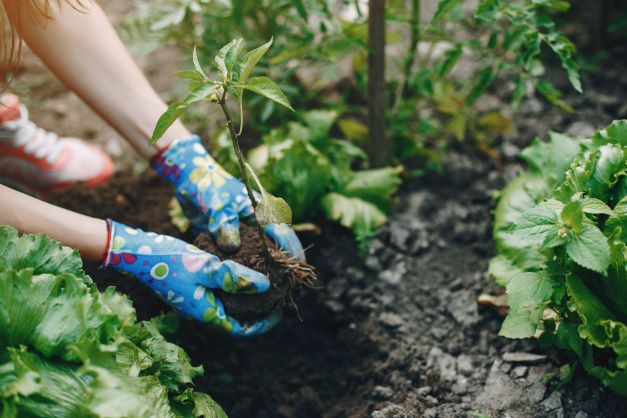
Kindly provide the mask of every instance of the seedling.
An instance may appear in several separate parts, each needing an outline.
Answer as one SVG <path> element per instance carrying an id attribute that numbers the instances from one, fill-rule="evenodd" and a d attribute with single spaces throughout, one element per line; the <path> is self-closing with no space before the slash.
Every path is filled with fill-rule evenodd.
<path id="1" fill-rule="evenodd" d="M 172 124 L 193 102 L 206 101 L 219 105 L 225 117 L 233 148 L 236 155 L 242 178 L 255 213 L 254 225 L 256 228 L 262 257 L 253 256 L 246 260 L 249 266 L 256 269 L 264 269 L 273 280 L 271 290 L 261 295 L 254 296 L 255 302 L 224 293 L 220 297 L 231 315 L 247 315 L 250 307 L 254 305 L 254 314 L 261 314 L 274 309 L 287 299 L 298 312 L 292 293 L 295 286 L 314 287 L 313 283 L 316 278 L 315 270 L 303 260 L 285 257 L 280 251 L 270 251 L 266 242 L 263 226 L 270 224 L 291 224 L 292 218 L 291 208 L 284 199 L 275 197 L 266 190 L 251 167 L 246 161 L 239 144 L 244 125 L 243 102 L 244 91 L 249 91 L 267 98 L 293 111 L 294 110 L 281 90 L 270 78 L 263 76 L 251 77 L 253 70 L 272 44 L 272 40 L 244 54 L 242 53 L 243 39 L 239 38 L 232 41 L 220 49 L 215 58 L 215 62 L 220 76 L 219 80 L 210 79 L 200 66 L 196 48 L 193 52 L 193 62 L 195 69 L 178 72 L 174 75 L 190 80 L 189 85 L 190 94 L 184 100 L 173 102 L 157 122 L 151 141 L 153 145 Z M 236 129 L 227 101 L 230 96 L 236 99 L 239 106 L 239 127 Z M 258 196 L 253 188 L 253 180 L 259 191 Z M 202 235 L 196 239 L 202 241 Z"/>
<path id="2" fill-rule="evenodd" d="M 246 161 L 239 144 L 244 125 L 243 102 L 244 91 L 249 91 L 267 98 L 293 111 L 294 110 L 281 90 L 270 78 L 263 76 L 250 77 L 257 64 L 272 44 L 272 40 L 242 55 L 243 39 L 239 38 L 232 41 L 220 49 L 215 58 L 215 62 L 220 75 L 220 80 L 213 80 L 208 77 L 200 66 L 196 48 L 193 52 L 193 61 L 195 69 L 176 72 L 176 76 L 190 80 L 189 87 L 190 93 L 183 101 L 174 101 L 163 115 L 159 118 L 151 139 L 151 144 L 155 144 L 180 115 L 193 103 L 201 101 L 208 101 L 219 105 L 224 114 L 232 143 L 238 162 L 243 181 L 255 212 L 260 247 L 265 256 L 269 257 L 263 226 L 272 223 L 291 223 L 292 217 L 291 209 L 285 200 L 274 196 L 267 192 L 250 166 Z M 238 131 L 236 131 L 227 101 L 230 94 L 238 101 L 240 114 Z M 252 187 L 251 176 L 259 190 L 261 198 L 258 200 Z"/>

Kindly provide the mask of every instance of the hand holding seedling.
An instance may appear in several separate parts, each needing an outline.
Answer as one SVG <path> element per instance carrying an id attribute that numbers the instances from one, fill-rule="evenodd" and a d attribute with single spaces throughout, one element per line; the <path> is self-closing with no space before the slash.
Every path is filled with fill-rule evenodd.
<path id="1" fill-rule="evenodd" d="M 243 92 L 247 90 L 263 96 L 293 110 L 287 99 L 276 84 L 266 77 L 250 77 L 255 66 L 271 45 L 272 40 L 246 54 L 242 54 L 243 39 L 237 39 L 223 47 L 215 58 L 221 77 L 220 81 L 210 80 L 200 67 L 195 49 L 193 56 L 195 70 L 180 71 L 176 75 L 191 80 L 189 86 L 191 93 L 182 101 L 174 101 L 159 120 L 153 134 L 151 142 L 155 143 L 190 104 L 203 100 L 219 104 L 224 113 L 240 166 L 243 182 L 226 172 L 209 154 L 197 137 L 179 140 L 153 159 L 153 167 L 175 187 L 177 197 L 186 214 L 196 229 L 210 232 L 222 250 L 234 252 L 240 247 L 239 219 L 243 218 L 259 226 L 259 243 L 267 254 L 265 241 L 262 237 L 265 231 L 289 256 L 304 259 L 302 247 L 293 230 L 285 225 L 291 223 L 291 210 L 285 201 L 274 197 L 267 192 L 244 160 L 238 141 L 243 129 Z M 240 111 L 240 125 L 237 133 L 226 102 L 228 93 L 238 100 Z M 252 190 L 251 175 L 255 181 L 261 193 Z"/>
<path id="2" fill-rule="evenodd" d="M 219 289 L 229 293 L 254 294 L 267 291 L 270 285 L 268 278 L 262 274 L 232 261 L 222 261 L 216 256 L 203 251 L 183 241 L 169 236 L 147 233 L 140 229 L 135 229 L 113 221 L 109 221 L 109 246 L 102 267 L 118 270 L 132 275 L 153 290 L 179 314 L 214 326 L 234 336 L 249 336 L 264 333 L 278 322 L 277 315 L 271 315 L 264 319 L 250 324 L 244 325 L 226 314 L 222 302 L 213 294 L 213 289 Z"/>
<path id="3" fill-rule="evenodd" d="M 245 186 L 241 181 L 227 172 L 213 159 L 202 145 L 198 136 L 193 136 L 176 142 L 160 155 L 153 159 L 152 165 L 162 176 L 175 186 L 176 196 L 190 222 L 198 231 L 209 231 L 220 248 L 226 252 L 236 252 L 240 246 L 239 219 L 253 221 L 254 211 Z M 293 230 L 286 225 L 269 224 L 264 227 L 265 233 L 275 241 L 280 248 L 292 257 L 303 258 L 303 249 Z"/>

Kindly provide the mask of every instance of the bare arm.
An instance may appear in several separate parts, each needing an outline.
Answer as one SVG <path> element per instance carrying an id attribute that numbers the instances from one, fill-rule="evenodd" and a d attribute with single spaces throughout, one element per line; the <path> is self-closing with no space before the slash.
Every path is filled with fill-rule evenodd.
<path id="1" fill-rule="evenodd" d="M 107 239 L 107 226 L 104 220 L 90 217 L 57 207 L 11 189 L 0 184 L 0 225 L 7 224 L 22 232 L 29 233 L 43 233 L 67 246 L 78 249 L 82 257 L 86 260 L 94 262 L 101 262 Z"/>
<path id="2" fill-rule="evenodd" d="M 102 10 L 97 4 L 89 2 L 85 3 L 85 10 L 79 11 L 64 2 L 57 3 L 53 1 L 49 3 L 51 18 L 43 25 L 32 20 L 26 13 L 22 13 L 21 34 L 30 48 L 62 82 L 75 92 L 96 112 L 113 127 L 145 158 L 150 158 L 157 150 L 148 145 L 148 140 L 160 115 L 166 110 L 167 106 L 154 90 L 128 52 Z M 162 147 L 177 139 L 190 136 L 190 132 L 178 121 L 166 133 L 156 146 Z M 7 2 L 13 0 L 1 0 Z"/>

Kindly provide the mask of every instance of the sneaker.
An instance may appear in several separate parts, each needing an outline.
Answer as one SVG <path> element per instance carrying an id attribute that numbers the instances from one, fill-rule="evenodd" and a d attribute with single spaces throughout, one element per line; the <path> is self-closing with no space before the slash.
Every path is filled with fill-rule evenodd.
<path id="1" fill-rule="evenodd" d="M 14 187 L 30 193 L 45 194 L 60 190 L 78 182 L 91 186 L 109 180 L 113 170 L 113 164 L 110 158 L 98 148 L 76 138 L 59 138 L 56 134 L 45 131 L 30 121 L 28 111 L 25 106 L 21 105 L 17 96 L 10 94 L 0 97 L 0 183 Z"/>

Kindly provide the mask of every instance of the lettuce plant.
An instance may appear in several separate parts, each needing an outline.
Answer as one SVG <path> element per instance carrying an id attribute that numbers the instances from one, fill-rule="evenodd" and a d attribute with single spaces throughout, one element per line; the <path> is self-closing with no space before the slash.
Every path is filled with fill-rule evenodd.
<path id="1" fill-rule="evenodd" d="M 193 378 L 203 373 L 202 367 L 193 367 L 188 356 L 182 348 L 166 341 L 161 331 L 172 331 L 176 324 L 174 317 L 166 316 L 138 323 L 130 301 L 111 287 L 101 293 L 84 271 L 78 253 L 42 235 L 19 235 L 13 228 L 0 226 L 0 415 L 4 418 L 54 417 L 59 418 L 79 417 L 102 418 L 199 417 L 211 418 L 226 417 L 224 411 L 206 394 L 193 391 L 190 386 Z"/>
<path id="2" fill-rule="evenodd" d="M 380 226 L 387 222 L 387 215 L 392 205 L 392 197 L 400 183 L 400 167 L 387 167 L 376 169 L 355 169 L 367 162 L 367 156 L 362 149 L 347 140 L 336 138 L 332 135 L 332 129 L 338 116 L 338 112 L 327 110 L 312 110 L 299 115 L 301 122 L 292 121 L 284 128 L 275 129 L 263 137 L 263 143 L 249 151 L 248 160 L 271 192 L 284 198 L 291 206 L 295 222 L 312 222 L 320 212 L 328 219 L 339 223 L 353 232 L 358 243 L 363 247 Z"/>
<path id="3" fill-rule="evenodd" d="M 522 153 L 530 169 L 511 182 L 503 191 L 495 213 L 494 233 L 498 254 L 490 263 L 490 273 L 499 284 L 506 286 L 510 311 L 502 326 L 500 334 L 512 338 L 538 337 L 543 345 L 552 345 L 571 351 L 587 371 L 617 393 L 627 396 L 627 272 L 626 268 L 627 216 L 627 120 L 615 122 L 589 139 L 576 140 L 553 132 L 548 143 L 537 141 Z"/>
<path id="4" fill-rule="evenodd" d="M 263 76 L 251 76 L 255 68 L 272 44 L 273 39 L 247 53 L 243 52 L 244 39 L 238 38 L 222 47 L 214 59 L 219 75 L 219 80 L 210 79 L 200 65 L 196 49 L 193 50 L 193 58 L 194 70 L 178 71 L 175 75 L 188 80 L 190 93 L 181 101 L 174 101 L 159 119 L 156 125 L 150 143 L 154 144 L 191 104 L 201 101 L 206 101 L 218 104 L 223 111 L 232 145 L 243 181 L 255 212 L 255 222 L 259 236 L 259 244 L 265 255 L 269 255 L 262 226 L 275 223 L 291 224 L 292 216 L 291 207 L 281 198 L 277 198 L 267 192 L 246 160 L 239 146 L 244 124 L 243 100 L 244 92 L 248 91 L 273 101 L 293 111 L 294 110 L 280 88 L 270 78 Z M 239 103 L 239 130 L 235 129 L 234 122 L 226 100 L 232 95 Z M 254 180 L 261 195 L 256 196 L 251 181 Z"/>

